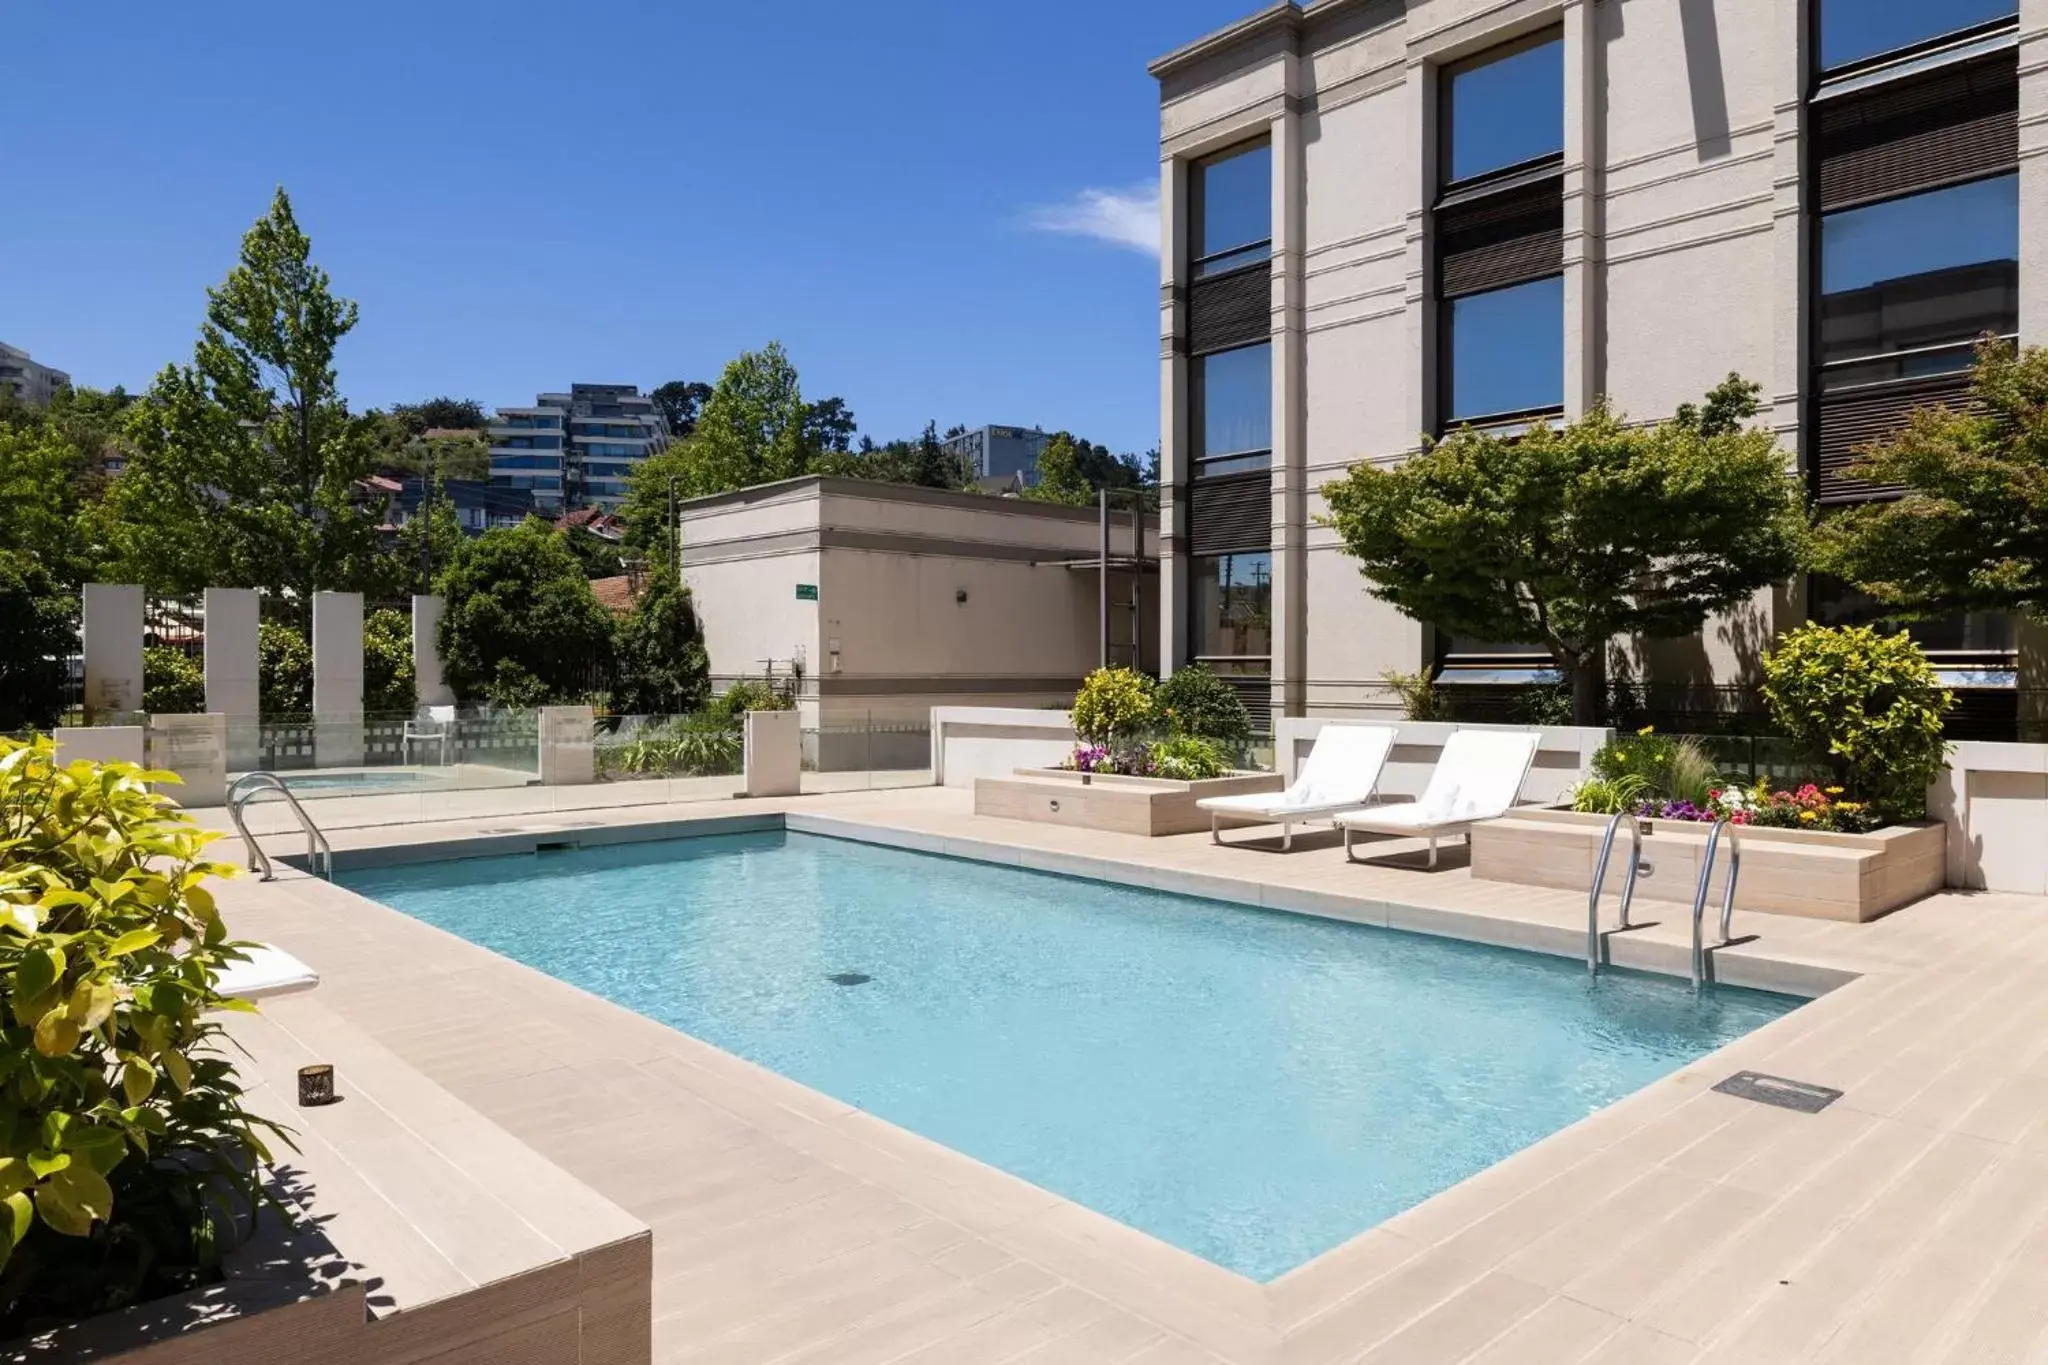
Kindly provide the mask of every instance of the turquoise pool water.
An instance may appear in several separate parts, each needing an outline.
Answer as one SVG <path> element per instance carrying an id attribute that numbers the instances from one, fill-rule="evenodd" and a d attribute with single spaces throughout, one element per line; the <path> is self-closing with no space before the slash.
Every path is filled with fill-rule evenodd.
<path id="1" fill-rule="evenodd" d="M 806 835 L 777 832 L 405 866 L 343 876 L 356 891 L 663 1022 L 1249 1276 L 1267 1280 L 1798 1005 L 1790 998 L 1719 988 L 1696 1000 L 1683 982 L 1618 972 L 1589 983 L 1582 963 Z"/>

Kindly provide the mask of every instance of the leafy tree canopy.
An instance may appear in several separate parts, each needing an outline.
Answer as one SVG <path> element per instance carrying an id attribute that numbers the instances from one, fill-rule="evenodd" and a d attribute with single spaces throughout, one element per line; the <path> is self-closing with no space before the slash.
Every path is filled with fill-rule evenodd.
<path id="1" fill-rule="evenodd" d="M 124 392 L 66 388 L 47 407 L 31 408 L 0 392 L 0 550 L 13 550 L 35 559 L 60 583 L 70 588 L 96 576 L 104 553 L 93 518 L 109 483 L 109 463 L 125 454 L 120 436 L 123 410 L 135 400 Z"/>
<path id="2" fill-rule="evenodd" d="M 693 432 L 704 402 L 712 395 L 712 386 L 701 382 L 679 380 L 666 382 L 652 390 L 650 396 L 663 415 L 672 438 L 680 440 Z"/>
<path id="3" fill-rule="evenodd" d="M 1464 428 L 1392 469 L 1364 463 L 1322 489 L 1333 525 L 1377 596 L 1414 618 L 1482 639 L 1547 646 L 1572 681 L 1574 722 L 1593 725 L 1604 701 L 1606 652 L 1617 636 L 1670 637 L 1697 632 L 1711 613 L 1734 605 L 1796 569 L 1804 519 L 1802 491 L 1772 433 L 1740 425 L 1756 411 L 1756 386 L 1731 375 L 1698 409 L 1650 427 L 1632 427 L 1603 402 L 1575 421 L 1509 437 Z"/>
<path id="4" fill-rule="evenodd" d="M 380 589 L 385 568 L 376 550 L 374 510 L 354 498 L 354 486 L 373 466 L 372 422 L 351 413 L 338 390 L 334 350 L 357 323 L 357 305 L 334 295 L 327 273 L 311 261 L 310 240 L 297 223 L 288 197 L 280 188 L 269 211 L 244 237 L 239 259 L 220 286 L 212 289 L 192 364 L 162 370 L 145 400 L 130 409 L 126 432 L 135 454 L 106 503 L 108 537 L 122 577 L 159 590 L 194 592 L 210 584 L 289 588 L 304 602 L 315 589 Z"/>
<path id="5" fill-rule="evenodd" d="M 929 422 L 916 440 L 892 440 L 880 445 L 864 437 L 856 451 L 826 453 L 814 463 L 814 472 L 840 476 L 944 489 L 959 489 L 966 484 L 970 473 L 961 457 L 946 449 L 938 435 L 935 422 Z"/>
<path id="6" fill-rule="evenodd" d="M 1933 407 L 1916 410 L 1900 433 L 1864 451 L 1851 472 L 1858 478 L 1904 488 L 1901 499 L 1843 508 L 1822 518 L 1813 536 L 1812 566 L 1856 584 L 1909 619 L 1961 611 L 2010 611 L 2048 620 L 2048 350 L 2033 347 L 2018 355 L 2004 342 L 1988 341 L 1980 348 L 1969 410 Z"/>
<path id="7" fill-rule="evenodd" d="M 516 528 L 492 530 L 467 542 L 442 578 L 441 591 L 447 602 L 438 638 L 447 683 L 465 700 L 484 699 L 513 706 L 572 700 L 590 690 L 594 671 L 610 662 L 613 620 L 593 595 L 579 563 L 563 542 L 563 535 L 536 517 Z"/>
<path id="8" fill-rule="evenodd" d="M 611 698 L 613 710 L 623 714 L 680 714 L 701 708 L 708 694 L 708 658 L 689 591 L 666 564 L 656 564 L 630 615 L 619 626 L 617 636 L 617 677 Z"/>
<path id="9" fill-rule="evenodd" d="M 1026 498 L 1037 501 L 1076 506 L 1092 505 L 1096 500 L 1097 489 L 1084 468 L 1077 443 L 1070 433 L 1062 431 L 1055 434 L 1040 451 L 1037 460 L 1038 480 L 1023 494 Z"/>
<path id="10" fill-rule="evenodd" d="M 488 418 L 481 403 L 475 400 L 442 396 L 411 404 L 396 404 L 390 409 L 391 415 L 399 420 L 413 436 L 422 436 L 430 430 L 447 429 L 481 430 L 488 426 Z"/>
<path id="11" fill-rule="evenodd" d="M 55 725 L 65 700 L 68 659 L 79 647 L 75 627 L 76 601 L 32 555 L 0 549 L 0 732 Z"/>

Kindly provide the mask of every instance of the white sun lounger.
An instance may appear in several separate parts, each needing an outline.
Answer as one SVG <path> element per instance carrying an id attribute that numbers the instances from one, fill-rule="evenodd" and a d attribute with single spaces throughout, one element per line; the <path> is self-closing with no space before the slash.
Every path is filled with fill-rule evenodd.
<path id="1" fill-rule="evenodd" d="M 1504 815 L 1516 802 L 1537 750 L 1540 734 L 1532 730 L 1511 731 L 1457 730 L 1448 738 L 1423 794 L 1414 802 L 1341 812 L 1333 816 L 1333 822 L 1343 829 L 1347 860 L 1358 861 L 1352 854 L 1353 831 L 1425 837 L 1429 840 L 1428 867 L 1436 867 L 1439 839 L 1456 833 L 1468 836 L 1472 825 Z"/>
<path id="2" fill-rule="evenodd" d="M 269 945 L 258 945 L 245 950 L 246 960 L 226 964 L 217 975 L 216 990 L 224 997 L 252 1000 L 309 990 L 320 984 L 317 972 L 289 953 Z"/>
<path id="3" fill-rule="evenodd" d="M 1339 811 L 1353 809 L 1372 800 L 1397 732 L 1388 726 L 1330 724 L 1318 731 L 1311 751 L 1292 784 L 1283 792 L 1209 797 L 1197 802 L 1198 807 L 1212 815 L 1212 840 L 1221 845 L 1220 824 L 1226 819 L 1240 823 L 1281 825 L 1283 852 L 1291 848 L 1291 824 L 1327 818 Z"/>

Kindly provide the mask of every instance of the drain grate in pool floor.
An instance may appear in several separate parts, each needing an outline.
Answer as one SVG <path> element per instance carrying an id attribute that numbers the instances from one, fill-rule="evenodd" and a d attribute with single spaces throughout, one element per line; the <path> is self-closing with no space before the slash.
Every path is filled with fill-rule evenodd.
<path id="1" fill-rule="evenodd" d="M 836 985 L 848 987 L 866 984 L 872 980 L 871 976 L 857 972 L 843 972 L 830 975 L 827 979 Z"/>

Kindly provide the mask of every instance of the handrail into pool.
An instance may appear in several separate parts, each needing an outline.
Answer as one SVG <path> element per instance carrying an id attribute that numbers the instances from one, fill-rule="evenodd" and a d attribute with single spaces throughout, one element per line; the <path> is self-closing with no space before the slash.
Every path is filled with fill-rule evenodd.
<path id="1" fill-rule="evenodd" d="M 1641 822 L 1629 811 L 1614 813 L 1607 827 L 1601 845 L 1589 893 L 1588 908 L 1587 961 L 1589 974 L 1597 975 L 1600 953 L 1599 905 L 1617 831 L 1626 820 L 1631 837 L 1631 855 L 1620 896 L 1619 929 L 1631 928 L 1629 917 L 1632 899 L 1641 865 Z"/>
<path id="2" fill-rule="evenodd" d="M 330 843 L 285 783 L 273 773 L 259 771 L 242 774 L 229 786 L 226 803 L 233 824 L 244 840 L 248 853 L 250 871 L 260 871 L 259 881 L 274 880 L 274 864 L 248 829 L 242 808 L 263 791 L 275 790 L 287 802 L 307 836 L 307 860 L 313 871 L 331 881 L 333 877 L 333 855 Z"/>
<path id="3" fill-rule="evenodd" d="M 1700 874 L 1692 913 L 1691 956 L 1691 983 L 1695 994 L 1703 988 L 1705 970 L 1705 951 L 1702 940 L 1702 918 L 1709 893 L 1712 873 L 1717 858 L 1719 841 L 1724 830 L 1729 830 L 1729 869 L 1724 888 L 1719 927 L 1719 946 L 1726 947 L 1731 938 L 1732 913 L 1740 862 L 1739 839 L 1728 820 L 1716 820 L 1708 836 L 1701 858 Z"/>

